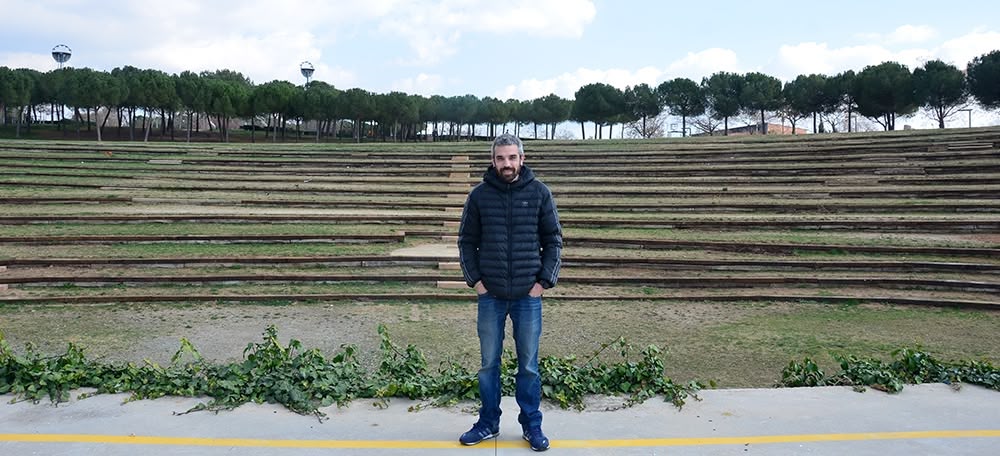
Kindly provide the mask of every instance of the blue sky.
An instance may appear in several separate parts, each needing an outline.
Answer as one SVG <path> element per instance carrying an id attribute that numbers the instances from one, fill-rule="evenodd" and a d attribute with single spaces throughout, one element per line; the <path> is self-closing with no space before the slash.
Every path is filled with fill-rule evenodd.
<path id="1" fill-rule="evenodd" d="M 56 44 L 66 44 L 74 51 L 69 65 L 105 70 L 128 64 L 167 71 L 230 69 L 239 71 L 258 83 L 279 79 L 300 83 L 299 64 L 308 60 L 317 68 L 314 77 L 343 89 L 357 87 L 379 92 L 398 90 L 410 93 L 529 99 L 554 93 L 571 99 L 577 87 L 592 82 L 606 82 L 622 88 L 642 82 L 653 85 L 679 76 L 698 80 L 717 71 L 760 71 L 787 81 L 805 73 L 831 74 L 892 60 L 913 68 L 930 59 L 940 59 L 962 68 L 974 57 L 1000 48 L 1000 2 L 894 0 L 779 2 L 701 2 L 577 0 L 409 0 L 323 1 L 301 0 L 217 0 L 126 1 L 0 0 L 0 65 L 48 70 L 57 67 L 49 53 Z M 977 122 L 995 122 L 995 117 L 984 113 Z"/>

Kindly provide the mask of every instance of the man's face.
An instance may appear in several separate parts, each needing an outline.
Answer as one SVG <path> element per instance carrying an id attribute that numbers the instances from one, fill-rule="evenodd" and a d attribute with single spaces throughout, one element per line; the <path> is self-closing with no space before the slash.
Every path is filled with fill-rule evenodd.
<path id="1" fill-rule="evenodd" d="M 516 145 L 503 145 L 496 147 L 493 153 L 493 164 L 499 177 L 509 183 L 515 180 L 519 174 L 523 163 L 523 159 L 520 154 Z"/>

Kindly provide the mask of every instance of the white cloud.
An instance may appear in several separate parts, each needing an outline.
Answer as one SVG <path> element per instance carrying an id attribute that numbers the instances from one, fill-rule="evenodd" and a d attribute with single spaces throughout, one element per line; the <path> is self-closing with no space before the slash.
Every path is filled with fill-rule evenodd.
<path id="1" fill-rule="evenodd" d="M 932 27 L 924 25 L 903 25 L 896 29 L 885 38 L 887 42 L 893 44 L 899 44 L 920 43 L 925 42 L 937 37 L 938 32 Z"/>
<path id="2" fill-rule="evenodd" d="M 0 53 L 0 66 L 5 66 L 12 69 L 23 68 L 33 69 L 39 71 L 44 72 L 58 68 L 58 65 L 50 54 L 21 53 Z M 64 66 L 73 66 L 72 57 L 70 61 Z"/>
<path id="3" fill-rule="evenodd" d="M 334 67 L 324 64 L 315 65 L 315 72 L 312 79 L 323 81 L 335 86 L 339 89 L 347 89 L 357 87 L 358 81 L 358 76 L 352 71 L 339 67 Z"/>
<path id="4" fill-rule="evenodd" d="M 534 35 L 578 38 L 583 35 L 585 25 L 592 21 L 596 15 L 596 7 L 591 0 L 521 0 L 512 6 L 507 2 L 484 2 L 473 21 L 474 24 L 481 24 L 486 30 L 496 33 L 530 33 Z"/>
<path id="5" fill-rule="evenodd" d="M 82 49 L 104 49 L 103 62 L 95 56 L 83 65 L 98 68 L 140 63 L 127 61 L 120 56 L 129 49 L 138 48 L 145 59 L 142 64 L 160 68 L 176 68 L 184 53 L 190 53 L 194 67 L 250 67 L 244 73 L 261 73 L 251 68 L 261 63 L 254 60 L 283 45 L 264 41 L 277 38 L 286 41 L 308 36 L 307 45 L 295 40 L 281 55 L 302 59 L 315 57 L 304 50 L 323 48 L 348 39 L 361 45 L 367 40 L 377 40 L 382 48 L 392 51 L 371 57 L 398 64 L 434 64 L 459 52 L 462 37 L 468 34 L 519 35 L 575 39 L 582 36 L 585 28 L 597 16 L 593 0 L 519 0 L 504 2 L 481 0 L 377 0 L 355 1 L 285 0 L 278 6 L 271 0 L 216 1 L 172 0 L 167 11 L 159 4 L 146 1 L 107 0 L 90 5 L 85 2 L 4 0 L 0 3 L 8 33 L 18 37 L 28 32 L 41 39 L 41 31 L 58 24 L 52 33 L 53 45 L 65 39 Z M 240 50 L 245 59 L 234 59 L 228 52 Z M 213 61 L 205 54 L 207 50 L 218 51 Z"/>
<path id="6" fill-rule="evenodd" d="M 396 81 L 392 84 L 391 90 L 405 92 L 411 94 L 418 94 L 426 96 L 437 95 L 441 94 L 440 90 L 444 84 L 444 80 L 440 75 L 426 74 L 422 73 L 413 78 L 407 78 Z"/>
<path id="7" fill-rule="evenodd" d="M 970 33 L 944 42 L 937 50 L 936 54 L 938 58 L 945 62 L 950 63 L 964 70 L 967 64 L 975 58 L 994 50 L 1000 49 L 1000 32 L 994 31 L 976 30 Z"/>
<path id="8" fill-rule="evenodd" d="M 528 79 L 507 87 L 496 97 L 501 98 L 533 99 L 553 93 L 565 98 L 573 98 L 576 91 L 584 85 L 597 82 L 606 83 L 621 89 L 643 83 L 654 87 L 666 79 L 685 77 L 700 83 L 701 78 L 717 71 L 738 71 L 739 63 L 738 59 L 732 50 L 717 48 L 712 48 L 696 53 L 689 53 L 684 57 L 661 68 L 650 66 L 640 68 L 636 70 L 626 69 L 595 69 L 583 68 L 548 79 Z"/>
<path id="9" fill-rule="evenodd" d="M 659 69 L 652 67 L 645 67 L 638 70 L 616 69 L 603 70 L 582 68 L 570 73 L 565 73 L 547 80 L 532 79 L 524 80 L 515 85 L 509 85 L 495 97 L 502 99 L 513 98 L 527 100 L 544 96 L 553 93 L 562 97 L 572 99 L 576 91 L 584 85 L 597 82 L 606 83 L 624 90 L 628 86 L 644 83 L 654 86 L 664 73 Z"/>
<path id="10" fill-rule="evenodd" d="M 703 78 L 720 71 L 736 72 L 740 70 L 739 59 L 733 50 L 718 48 L 711 48 L 697 53 L 689 53 L 683 58 L 668 65 L 667 72 L 673 77 L 684 77 L 699 82 Z"/>
<path id="11" fill-rule="evenodd" d="M 854 37 L 862 42 L 884 44 L 888 45 L 899 44 L 913 44 L 926 42 L 938 37 L 939 32 L 934 28 L 927 25 L 913 25 L 907 24 L 898 27 L 893 31 L 886 34 L 874 32 L 863 32 L 855 33 Z"/>
<path id="12" fill-rule="evenodd" d="M 515 2 L 495 2 L 483 0 L 456 0 L 439 2 L 423 1 L 412 1 L 399 4 L 379 20 L 378 30 L 396 35 L 404 39 L 415 52 L 414 58 L 399 60 L 404 64 L 434 64 L 457 53 L 459 41 L 465 33 L 486 33 L 502 35 L 519 34 L 548 37 L 581 38 L 585 26 L 596 17 L 596 8 L 591 0 L 519 0 Z"/>
<path id="13" fill-rule="evenodd" d="M 862 45 L 831 49 L 826 43 L 806 42 L 795 45 L 784 45 L 779 48 L 776 70 L 772 75 L 787 81 L 793 79 L 799 75 L 814 73 L 832 75 L 848 69 L 860 69 L 868 65 L 877 64 L 893 59 L 893 53 L 884 47 L 877 45 Z"/>
<path id="14" fill-rule="evenodd" d="M 894 61 L 907 66 L 912 70 L 923 65 L 930 60 L 938 59 L 962 69 L 975 57 L 1000 48 L 1000 32 L 981 30 L 977 30 L 965 35 L 948 40 L 935 47 L 893 49 L 877 44 L 831 48 L 825 43 L 806 42 L 795 45 L 784 45 L 780 47 L 777 63 L 772 74 L 784 80 L 789 80 L 801 74 L 817 73 L 831 75 L 849 69 L 860 70 L 869 65 L 875 65 L 889 61 Z M 915 31 L 914 35 L 925 32 Z"/>
<path id="15" fill-rule="evenodd" d="M 297 81 L 302 78 L 298 68 L 303 60 L 309 60 L 315 64 L 320 61 L 321 51 L 312 45 L 312 36 L 307 32 L 287 33 L 279 32 L 258 37 L 239 35 L 222 36 L 194 41 L 169 39 L 156 46 L 136 51 L 127 61 L 136 66 L 155 68 L 169 72 L 213 70 L 229 68 L 237 70 L 257 83 L 278 79 Z M 315 78 L 333 83 L 320 73 Z"/>

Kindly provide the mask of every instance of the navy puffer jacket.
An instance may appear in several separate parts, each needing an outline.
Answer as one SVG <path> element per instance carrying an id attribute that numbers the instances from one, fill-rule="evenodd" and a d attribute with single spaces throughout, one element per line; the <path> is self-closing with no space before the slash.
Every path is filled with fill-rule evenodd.
<path id="1" fill-rule="evenodd" d="M 554 287 L 558 279 L 562 246 L 562 233 L 554 200 L 548 187 L 536 179 L 530 167 L 522 166 L 518 179 L 512 183 L 507 183 L 497 175 L 494 167 L 490 166 L 485 173 L 483 181 L 471 191 L 465 204 L 460 227 L 458 243 L 461 265 L 466 283 L 471 287 L 480 279 L 489 293 L 501 299 L 516 299 L 526 296 L 536 281 L 546 288 Z"/>

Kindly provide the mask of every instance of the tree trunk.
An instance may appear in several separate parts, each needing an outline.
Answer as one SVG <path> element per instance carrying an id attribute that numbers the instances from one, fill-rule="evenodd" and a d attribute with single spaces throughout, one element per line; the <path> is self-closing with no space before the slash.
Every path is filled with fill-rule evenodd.
<path id="1" fill-rule="evenodd" d="M 727 116 L 725 117 L 724 118 L 724 136 L 728 136 L 729 135 L 728 128 L 728 116 Z"/>
<path id="2" fill-rule="evenodd" d="M 20 138 L 20 129 L 21 121 L 20 119 L 23 112 L 23 107 L 20 107 L 18 113 L 18 114 L 15 125 L 15 136 L 16 138 Z"/>
<path id="3" fill-rule="evenodd" d="M 190 143 L 191 139 L 191 134 L 193 126 L 192 124 L 193 122 L 193 112 L 189 111 L 188 114 L 188 122 L 187 129 L 186 142 Z"/>
<path id="4" fill-rule="evenodd" d="M 274 121 L 272 125 L 273 129 L 272 138 L 272 142 L 276 142 L 277 141 L 278 129 L 279 117 L 276 115 L 274 115 Z"/>
<path id="5" fill-rule="evenodd" d="M 144 134 L 144 138 L 143 142 L 148 142 L 150 133 L 152 126 L 152 120 L 149 116 L 149 111 L 144 111 L 144 129 L 145 133 Z"/>
<path id="6" fill-rule="evenodd" d="M 32 120 L 35 116 L 34 107 L 33 105 L 29 105 L 25 113 L 25 117 L 26 129 L 27 132 L 30 136 Z"/>
<path id="7" fill-rule="evenodd" d="M 135 116 L 135 108 L 129 108 L 129 140 L 133 141 L 135 140 L 134 136 Z"/>
<path id="8" fill-rule="evenodd" d="M 763 135 L 767 135 L 767 125 L 765 122 L 765 110 L 761 109 L 761 132 Z"/>
<path id="9" fill-rule="evenodd" d="M 102 142 L 102 136 L 103 122 L 99 122 L 96 133 L 98 143 Z M 110 107 L 105 117 L 104 121 L 105 123 L 107 119 L 110 115 Z M 99 112 L 100 108 L 98 107 L 97 111 L 99 119 Z"/>
<path id="10" fill-rule="evenodd" d="M 110 118 L 111 108 L 109 107 L 106 114 L 103 122 L 101 123 L 100 128 L 104 128 L 105 127 L 108 120 Z"/>
<path id="11" fill-rule="evenodd" d="M 81 134 L 81 124 L 83 120 L 82 114 L 80 112 L 78 107 L 74 107 L 74 116 L 73 120 L 76 125 L 76 136 L 79 141 Z M 18 120 L 20 123 L 20 115 Z"/>

